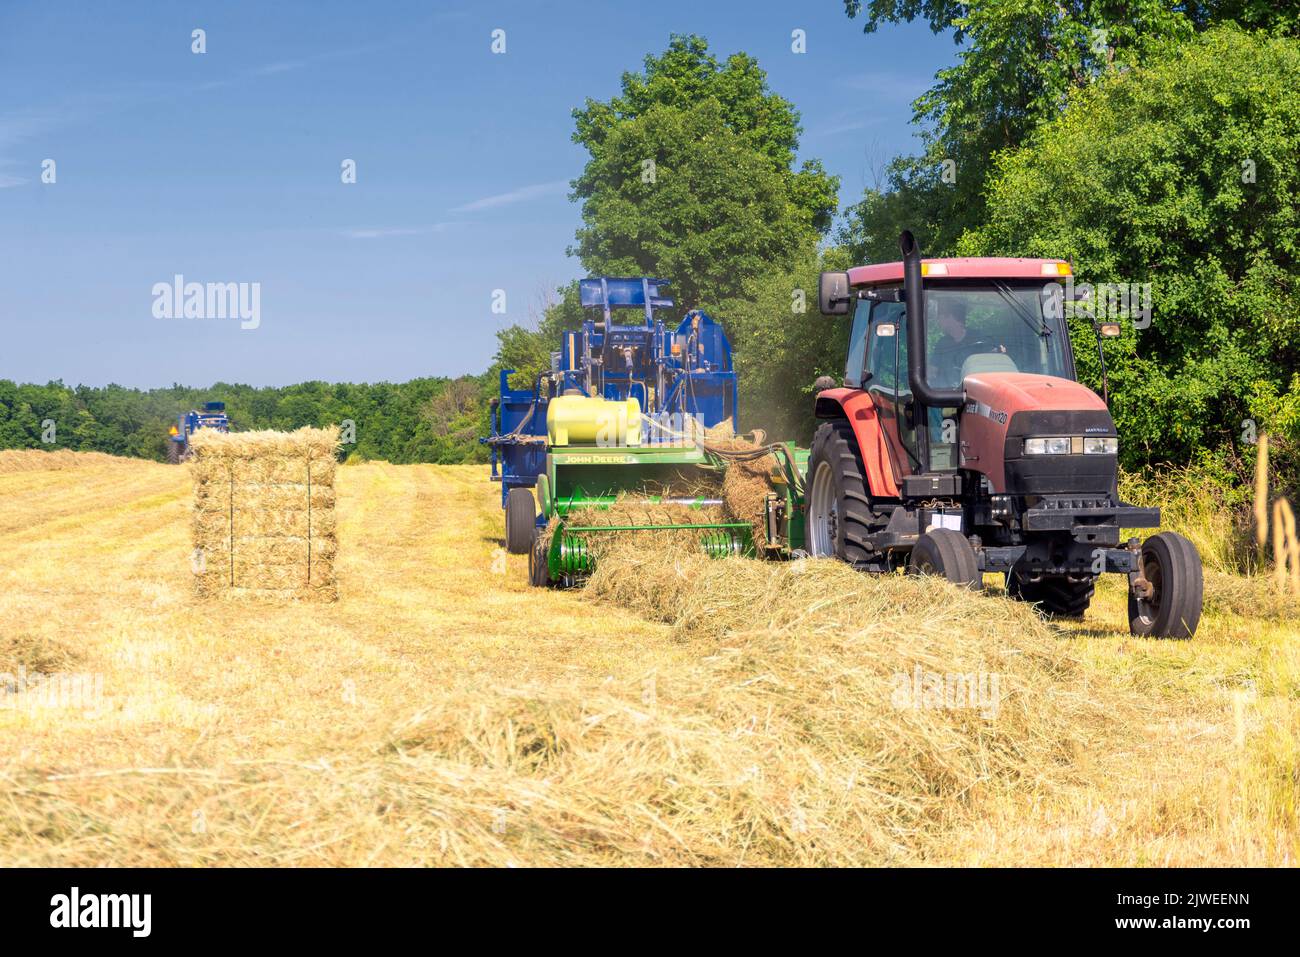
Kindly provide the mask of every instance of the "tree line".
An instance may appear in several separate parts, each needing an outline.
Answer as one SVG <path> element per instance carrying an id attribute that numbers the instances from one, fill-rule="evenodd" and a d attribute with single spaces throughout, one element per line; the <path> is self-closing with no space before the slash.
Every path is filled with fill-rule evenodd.
<path id="1" fill-rule="evenodd" d="M 449 464 L 486 461 L 485 449 L 477 442 L 488 426 L 486 402 L 495 378 L 485 375 L 456 378 L 424 378 L 402 383 L 339 383 L 309 382 L 283 387 L 260 387 L 221 383 L 202 389 L 178 386 L 144 391 L 115 385 L 103 387 L 67 386 L 60 382 L 36 385 L 0 380 L 0 448 L 62 448 L 165 461 L 169 428 L 182 413 L 210 401 L 224 401 L 234 430 L 283 429 L 349 423 L 340 455 L 361 460 L 375 459 L 399 463 L 431 462 Z"/>

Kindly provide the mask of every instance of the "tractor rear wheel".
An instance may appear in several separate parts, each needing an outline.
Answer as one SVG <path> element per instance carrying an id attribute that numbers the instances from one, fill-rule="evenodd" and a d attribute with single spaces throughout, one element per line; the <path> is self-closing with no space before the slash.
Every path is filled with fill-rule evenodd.
<path id="1" fill-rule="evenodd" d="M 834 557 L 853 564 L 866 564 L 874 552 L 868 544 L 872 517 L 864 476 L 864 468 L 853 430 L 847 421 L 837 420 L 823 423 L 815 433 L 808 466 L 807 519 L 805 534 L 805 549 L 812 557 Z"/>
<path id="2" fill-rule="evenodd" d="M 550 583 L 548 560 L 548 539 L 539 532 L 535 536 L 534 541 L 529 552 L 529 583 L 535 587 L 547 587 Z"/>
<path id="3" fill-rule="evenodd" d="M 167 457 L 169 464 L 180 464 L 181 460 L 181 449 L 179 443 L 168 439 L 168 446 Z"/>
<path id="4" fill-rule="evenodd" d="M 536 510 L 533 495 L 527 488 L 516 487 L 509 490 L 507 496 L 505 522 L 507 551 L 512 554 L 527 554 L 532 545 L 536 528 Z"/>
<path id="5" fill-rule="evenodd" d="M 942 577 L 955 584 L 974 590 L 980 590 L 982 586 L 982 576 L 979 570 L 977 556 L 969 541 L 959 532 L 953 529 L 935 528 L 920 537 L 911 552 L 908 563 L 908 573 Z"/>
<path id="6" fill-rule="evenodd" d="M 1187 538 L 1172 532 L 1160 532 L 1143 542 L 1139 559 L 1143 573 L 1152 590 L 1148 598 L 1137 598 L 1130 589 L 1128 604 L 1130 629 L 1133 634 L 1153 637 L 1187 639 L 1194 635 L 1201 617 L 1203 600 L 1203 574 L 1201 561 L 1194 545 Z"/>
<path id="7" fill-rule="evenodd" d="M 1063 576 L 1047 576 L 1036 582 L 1025 581 L 1016 570 L 1006 572 L 1006 587 L 1008 596 L 1014 599 L 1037 605 L 1048 617 L 1080 619 L 1089 606 L 1095 591 L 1095 579 L 1075 581 Z"/>

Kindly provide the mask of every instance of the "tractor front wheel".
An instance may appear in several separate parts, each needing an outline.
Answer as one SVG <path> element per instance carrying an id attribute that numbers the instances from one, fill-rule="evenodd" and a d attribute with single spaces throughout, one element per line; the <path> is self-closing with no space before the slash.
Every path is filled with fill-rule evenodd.
<path id="1" fill-rule="evenodd" d="M 507 495 L 505 514 L 506 540 L 507 551 L 512 554 L 527 554 L 532 545 L 536 528 L 536 510 L 533 496 L 529 488 L 511 488 Z"/>
<path id="2" fill-rule="evenodd" d="M 908 573 L 942 577 L 955 584 L 973 590 L 979 590 L 982 586 L 982 576 L 979 570 L 977 556 L 969 541 L 959 532 L 953 529 L 935 528 L 920 537 L 911 552 L 908 563 Z"/>
<path id="3" fill-rule="evenodd" d="M 1203 574 L 1201 561 L 1194 545 L 1187 538 L 1172 532 L 1161 532 L 1145 540 L 1141 548 L 1139 561 L 1148 594 L 1139 596 L 1131 585 L 1128 603 L 1130 630 L 1133 634 L 1152 637 L 1185 639 L 1194 636 L 1201 616 L 1203 600 Z"/>
<path id="4" fill-rule="evenodd" d="M 1014 570 L 1006 573 L 1006 589 L 1009 597 L 1035 605 L 1049 617 L 1076 619 L 1082 618 L 1090 603 L 1095 591 L 1095 579 L 1076 581 L 1064 576 L 1046 576 L 1034 583 L 1024 579 Z"/>
<path id="5" fill-rule="evenodd" d="M 805 549 L 811 557 L 834 557 L 855 564 L 867 563 L 872 556 L 869 540 L 871 515 L 862 461 L 852 428 L 846 420 L 822 423 L 815 434 L 808 464 L 807 519 L 805 537 Z"/>

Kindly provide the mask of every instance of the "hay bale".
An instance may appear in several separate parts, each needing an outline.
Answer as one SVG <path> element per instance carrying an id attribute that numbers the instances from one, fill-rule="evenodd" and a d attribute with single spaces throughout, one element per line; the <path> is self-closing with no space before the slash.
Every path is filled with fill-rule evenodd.
<path id="1" fill-rule="evenodd" d="M 337 599 L 335 560 L 337 553 L 334 482 L 337 468 L 338 429 L 303 428 L 291 433 L 267 431 L 227 434 L 203 430 L 192 436 L 194 497 L 192 524 L 196 594 L 203 597 L 276 601 L 297 600 L 332 601 Z"/>

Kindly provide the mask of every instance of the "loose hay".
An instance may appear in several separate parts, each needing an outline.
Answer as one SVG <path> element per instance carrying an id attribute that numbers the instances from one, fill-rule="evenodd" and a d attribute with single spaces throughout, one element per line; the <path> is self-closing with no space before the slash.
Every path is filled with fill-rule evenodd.
<path id="1" fill-rule="evenodd" d="M 672 503 L 657 503 L 647 502 L 633 495 L 621 495 L 607 508 L 576 509 L 565 516 L 565 526 L 569 528 L 639 525 L 676 526 L 670 529 L 581 532 L 589 552 L 598 562 L 612 549 L 618 554 L 630 548 L 650 554 L 672 552 L 680 547 L 691 548 L 699 541 L 702 531 L 681 527 L 696 524 L 715 524 L 728 521 L 724 507 L 710 505 L 694 506 Z M 542 534 L 548 547 L 558 523 L 554 517 Z"/>
<path id="2" fill-rule="evenodd" d="M 608 545 L 585 593 L 672 625 L 681 639 L 697 642 L 717 673 L 708 690 L 673 688 L 672 696 L 708 694 L 704 709 L 740 736 L 754 735 L 757 776 L 734 793 L 736 818 L 718 820 L 718 827 L 745 827 L 758 845 L 783 846 L 779 856 L 796 861 L 878 861 L 926 848 L 940 829 L 1013 792 L 1047 795 L 1077 785 L 1087 754 L 1135 713 L 1129 693 L 1087 674 L 1085 666 L 1030 609 L 925 579 L 864 576 L 837 562 L 818 559 L 779 564 L 732 558 L 712 561 L 685 548 L 647 550 L 627 540 Z M 952 698 L 953 689 L 965 687 L 971 696 Z"/>
<path id="3" fill-rule="evenodd" d="M 267 431 L 227 434 L 204 429 L 192 436 L 194 494 L 193 533 L 196 592 L 201 596 L 280 601 L 297 599 L 331 601 L 338 599 L 334 560 L 337 553 L 334 483 L 339 430 L 304 428 L 291 433 Z"/>
<path id="4" fill-rule="evenodd" d="M 722 482 L 722 495 L 729 520 L 748 522 L 752 526 L 755 545 L 760 549 L 768 543 L 765 505 L 768 494 L 776 490 L 774 475 L 779 474 L 780 465 L 775 455 L 770 453 L 756 458 L 734 458 L 729 460 Z M 725 452 L 751 453 L 761 449 L 764 436 L 759 432 L 752 440 L 741 437 L 720 438 L 709 441 L 709 449 Z"/>
<path id="5" fill-rule="evenodd" d="M 863 578 L 853 586 L 818 576 L 805 586 L 758 577 L 758 592 L 697 597 L 701 582 L 689 556 L 655 616 L 677 621 L 672 602 L 687 598 L 686 621 L 676 631 L 585 595 L 527 589 L 522 557 L 508 556 L 508 575 L 496 574 L 500 500 L 476 466 L 362 466 L 338 472 L 350 514 L 340 529 L 349 575 L 339 603 L 268 608 L 194 603 L 174 591 L 190 571 L 177 568 L 186 469 L 135 461 L 133 477 L 101 465 L 84 476 L 54 471 L 26 492 L 0 495 L 0 613 L 0 633 L 67 638 L 86 658 L 44 669 L 103 672 L 105 699 L 122 705 L 97 716 L 0 709 L 0 858 L 12 866 L 784 865 L 1287 866 L 1300 859 L 1294 784 L 1300 734 L 1294 629 L 1236 617 L 1211 618 L 1193 642 L 1140 641 L 1126 635 L 1120 583 L 1098 596 L 1110 609 L 1082 623 L 1043 625 L 1001 598 L 966 596 L 942 584 Z M 933 659 L 955 658 L 955 648 L 1028 649 L 1024 665 L 1006 665 L 1000 716 L 915 713 L 895 747 L 873 721 L 902 721 L 876 694 L 880 678 L 909 648 L 887 644 L 889 633 L 908 635 Z M 83 515 L 28 529 L 72 491 L 117 486 Z M 1232 689 L 1253 678 L 1244 750 L 1233 744 Z M 1033 726 L 1016 700 L 1020 679 L 1038 682 L 1023 701 L 1044 716 Z M 754 563 L 713 562 L 709 571 L 749 576 Z M 1126 684 L 1141 705 L 1136 721 L 1113 687 Z M 340 707 L 339 680 L 356 680 L 356 704 Z M 917 748 L 935 749 L 909 778 L 906 764 Z M 876 607 L 844 592 L 845 586 L 871 589 Z M 810 564 L 760 567 L 785 576 Z M 717 598 L 723 621 L 702 619 Z M 623 564 L 628 588 L 642 566 Z M 1086 782 L 1060 793 L 1062 775 Z"/>
<path id="6" fill-rule="evenodd" d="M 96 452 L 79 452 L 66 449 L 47 450 L 33 449 L 0 450 L 0 474 L 9 474 L 21 472 L 51 471 L 111 464 L 133 465 L 134 460 Z"/>

